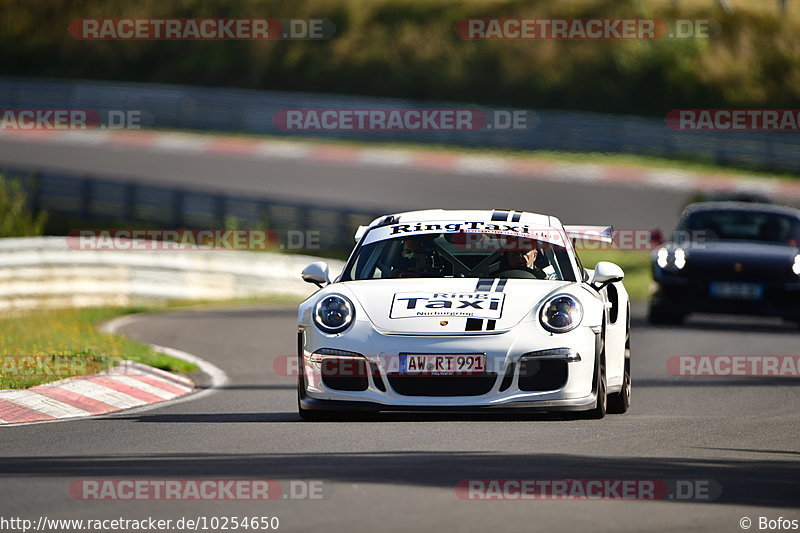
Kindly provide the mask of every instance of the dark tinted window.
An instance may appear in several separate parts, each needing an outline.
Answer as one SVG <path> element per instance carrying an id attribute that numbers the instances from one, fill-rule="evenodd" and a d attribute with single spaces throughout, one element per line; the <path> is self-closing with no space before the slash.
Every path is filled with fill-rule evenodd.
<path id="1" fill-rule="evenodd" d="M 690 213 L 677 228 L 684 237 L 688 236 L 695 240 L 703 239 L 710 240 L 744 240 L 777 243 L 795 246 L 800 242 L 800 222 L 797 218 L 782 214 L 758 211 L 736 210 L 709 210 Z"/>
<path id="2" fill-rule="evenodd" d="M 483 277 L 487 278 L 506 277 L 576 281 L 575 274 L 571 265 L 569 253 L 564 247 L 531 239 L 492 234 L 472 233 L 468 234 L 442 233 L 431 233 L 422 235 L 386 239 L 362 246 L 343 274 L 342 281 L 412 277 Z"/>

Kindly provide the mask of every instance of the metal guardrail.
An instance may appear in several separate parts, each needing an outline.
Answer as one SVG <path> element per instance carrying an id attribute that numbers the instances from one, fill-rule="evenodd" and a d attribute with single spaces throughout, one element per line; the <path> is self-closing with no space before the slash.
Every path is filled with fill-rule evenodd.
<path id="1" fill-rule="evenodd" d="M 127 110 L 140 111 L 149 125 L 157 128 L 244 132 L 258 134 L 327 137 L 368 141 L 397 141 L 433 143 L 513 149 L 627 153 L 658 156 L 696 158 L 734 166 L 796 172 L 800 172 L 800 134 L 780 132 L 683 132 L 670 129 L 662 119 L 582 112 L 548 111 L 531 111 L 537 119 L 527 130 L 512 130 L 381 132 L 288 132 L 276 128 L 272 120 L 276 112 L 287 109 L 323 108 L 391 109 L 414 108 L 476 108 L 491 112 L 490 108 L 461 104 L 290 92 L 279 92 L 196 87 L 172 85 L 0 77 L 0 108 L 21 108 Z"/>
<path id="2" fill-rule="evenodd" d="M 25 309 L 79 307 L 108 305 L 123 306 L 159 300 L 223 299 L 260 297 L 273 294 L 308 296 L 317 288 L 301 280 L 300 273 L 304 266 L 320 258 L 304 255 L 217 250 L 83 250 L 70 245 L 65 237 L 0 238 L 0 313 Z M 341 261 L 327 259 L 333 275 L 338 275 L 344 265 Z"/>
<path id="3" fill-rule="evenodd" d="M 214 228 L 264 229 L 275 233 L 282 243 L 290 232 L 301 237 L 287 244 L 287 248 L 305 252 L 326 251 L 348 252 L 354 246 L 353 236 L 359 225 L 366 224 L 383 213 L 279 201 L 273 199 L 189 190 L 182 188 L 147 185 L 133 181 L 108 180 L 95 176 L 28 170 L 16 168 L 0 168 L 0 174 L 10 178 L 19 178 L 27 192 L 31 209 L 72 217 L 87 222 L 140 225 L 158 228 Z M 309 246 L 301 240 L 310 232 L 314 232 L 314 244 Z"/>

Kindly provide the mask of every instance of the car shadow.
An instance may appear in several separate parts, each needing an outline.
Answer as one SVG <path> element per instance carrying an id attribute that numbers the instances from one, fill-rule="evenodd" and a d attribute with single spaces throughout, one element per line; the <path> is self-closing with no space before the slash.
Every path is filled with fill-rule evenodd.
<path id="1" fill-rule="evenodd" d="M 613 480 L 626 479 L 673 483 L 677 480 L 707 482 L 717 488 L 711 500 L 702 500 L 705 505 L 741 505 L 767 507 L 800 507 L 800 464 L 795 459 L 783 460 L 772 458 L 757 461 L 725 458 L 590 456 L 578 454 L 528 453 L 506 453 L 456 450 L 436 451 L 422 449 L 367 452 L 222 453 L 151 453 L 110 455 L 41 457 L 17 456 L 0 458 L 0 477 L 28 478 L 45 477 L 63 477 L 67 480 L 104 478 L 113 479 L 137 478 L 176 479 L 185 478 L 210 479 L 219 478 L 274 479 L 313 479 L 332 484 L 333 491 L 337 484 L 367 483 L 395 486 L 439 487 L 454 490 L 459 482 L 472 479 L 524 479 L 543 480 L 586 479 Z M 309 430 L 308 438 L 313 438 L 313 425 Z M 665 503 L 678 500 L 664 499 Z"/>
<path id="2" fill-rule="evenodd" d="M 371 423 L 382 422 L 386 423 L 409 422 L 421 423 L 432 422 L 486 421 L 491 422 L 535 422 L 580 420 L 584 417 L 579 413 L 500 413 L 436 412 L 396 412 L 368 413 L 352 412 L 334 418 L 329 422 L 338 423 Z M 296 422 L 313 425 L 326 422 L 309 422 L 302 420 L 297 412 L 266 412 L 264 413 L 224 413 L 152 414 L 144 413 L 103 417 L 99 420 L 122 420 L 151 423 L 233 423 Z"/>

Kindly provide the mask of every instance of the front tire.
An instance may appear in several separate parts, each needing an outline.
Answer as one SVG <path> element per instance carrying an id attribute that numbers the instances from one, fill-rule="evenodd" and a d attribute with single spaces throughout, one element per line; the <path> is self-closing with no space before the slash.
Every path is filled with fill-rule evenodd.
<path id="1" fill-rule="evenodd" d="M 630 360 L 628 356 L 629 350 L 626 348 L 626 352 L 625 368 L 622 387 L 620 391 L 609 395 L 607 412 L 611 414 L 623 414 L 627 412 L 630 406 L 631 394 Z"/>
<path id="2" fill-rule="evenodd" d="M 606 415 L 608 403 L 608 396 L 606 392 L 606 384 L 605 367 L 604 362 L 601 361 L 597 374 L 597 380 L 596 385 L 597 397 L 595 407 L 587 412 L 587 418 L 592 419 L 603 419 Z"/>

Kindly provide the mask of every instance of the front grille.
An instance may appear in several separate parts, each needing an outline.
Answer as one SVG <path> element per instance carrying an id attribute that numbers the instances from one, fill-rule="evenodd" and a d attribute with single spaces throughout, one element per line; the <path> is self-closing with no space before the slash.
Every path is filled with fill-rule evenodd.
<path id="1" fill-rule="evenodd" d="M 393 373 L 388 375 L 389 384 L 397 394 L 408 396 L 434 396 L 438 397 L 449 396 L 476 396 L 488 393 L 493 387 L 497 379 L 497 373 L 487 373 L 476 376 L 410 376 Z"/>
<path id="2" fill-rule="evenodd" d="M 349 357 L 340 357 L 342 358 L 328 356 L 323 361 L 321 365 L 322 380 L 325 386 L 333 390 L 350 391 L 365 391 L 368 387 L 366 360 L 361 358 Z"/>
<path id="3" fill-rule="evenodd" d="M 374 363 L 370 362 L 369 365 L 375 387 L 381 391 L 386 393 L 386 387 L 380 374 L 378 366 Z"/>
<path id="4" fill-rule="evenodd" d="M 563 360 L 537 360 L 531 356 L 531 358 L 521 358 L 518 385 L 520 390 L 528 392 L 536 392 L 556 390 L 561 388 L 566 384 L 568 372 L 567 365 L 569 364 Z"/>
<path id="5" fill-rule="evenodd" d="M 499 389 L 499 392 L 503 392 L 507 390 L 511 387 L 513 381 L 515 369 L 515 363 L 510 363 L 507 368 Z"/>

